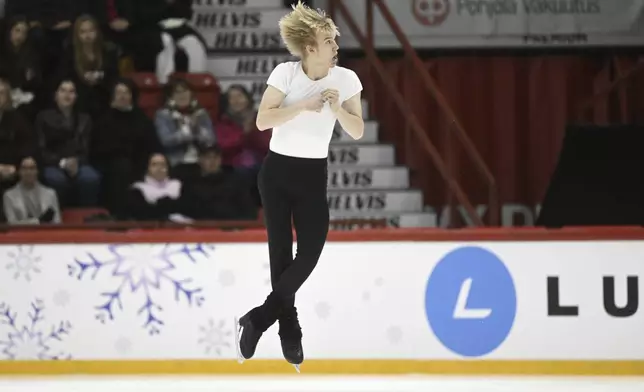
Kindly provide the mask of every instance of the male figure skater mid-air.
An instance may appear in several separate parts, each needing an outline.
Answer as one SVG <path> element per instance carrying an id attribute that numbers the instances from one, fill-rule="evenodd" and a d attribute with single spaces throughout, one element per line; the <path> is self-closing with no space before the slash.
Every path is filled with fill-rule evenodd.
<path id="1" fill-rule="evenodd" d="M 299 2 L 279 23 L 281 37 L 290 53 L 300 60 L 279 64 L 271 73 L 259 108 L 256 122 L 259 131 L 273 128 L 269 151 L 259 173 L 258 184 L 263 204 L 268 237 L 272 290 L 263 304 L 252 309 L 237 321 L 236 335 L 239 361 L 252 358 L 262 334 L 278 320 L 283 356 L 298 370 L 303 361 L 302 334 L 295 306 L 295 294 L 315 268 L 326 241 L 329 225 L 329 209 L 327 199 L 327 166 L 328 150 L 336 120 L 348 134 L 356 140 L 362 137 L 364 130 L 361 101 L 362 83 L 353 71 L 336 65 L 338 46 L 336 42 L 338 30 L 332 19 L 320 10 L 314 10 Z M 297 255 L 293 258 L 292 221 L 297 235 Z"/>

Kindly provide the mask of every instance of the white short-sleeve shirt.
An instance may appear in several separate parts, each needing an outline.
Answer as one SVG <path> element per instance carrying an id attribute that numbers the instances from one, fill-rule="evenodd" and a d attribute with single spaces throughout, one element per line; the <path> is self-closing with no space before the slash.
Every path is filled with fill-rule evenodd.
<path id="1" fill-rule="evenodd" d="M 304 111 L 291 120 L 278 127 L 273 128 L 270 144 L 270 149 L 279 154 L 296 157 L 307 158 L 326 158 L 337 117 L 331 110 L 329 103 L 326 103 L 320 113 L 309 111 Z M 293 61 L 279 64 L 272 72 L 266 83 L 286 94 L 281 107 L 287 107 L 318 94 L 327 89 L 335 89 L 339 91 L 341 104 L 362 90 L 362 84 L 354 71 L 338 66 L 332 67 L 326 77 L 316 81 L 310 79 L 303 71 L 301 61 Z"/>

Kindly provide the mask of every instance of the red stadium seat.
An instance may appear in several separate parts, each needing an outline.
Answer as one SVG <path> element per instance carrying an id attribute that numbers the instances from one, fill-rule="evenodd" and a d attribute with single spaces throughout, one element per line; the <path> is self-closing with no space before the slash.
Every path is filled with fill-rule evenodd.
<path id="1" fill-rule="evenodd" d="M 155 74 L 151 73 L 134 73 L 128 76 L 135 84 L 140 91 L 151 90 L 158 90 L 162 88 L 158 81 Z"/>
<path id="2" fill-rule="evenodd" d="M 138 100 L 138 105 L 147 115 L 152 117 L 157 110 L 163 103 L 163 88 L 153 73 L 135 73 L 129 76 L 132 79 L 138 90 L 139 95 Z"/>
<path id="3" fill-rule="evenodd" d="M 69 208 L 61 211 L 61 217 L 62 223 L 67 224 L 80 224 L 85 223 L 86 219 L 92 216 L 103 214 L 110 214 L 107 210 L 103 208 Z"/>

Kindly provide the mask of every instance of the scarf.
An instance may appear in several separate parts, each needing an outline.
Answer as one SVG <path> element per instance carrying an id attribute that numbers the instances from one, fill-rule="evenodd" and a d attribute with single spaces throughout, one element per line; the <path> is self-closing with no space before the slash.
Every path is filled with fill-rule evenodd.
<path id="1" fill-rule="evenodd" d="M 140 190 L 145 200 L 150 204 L 155 204 L 160 199 L 167 197 L 174 199 L 178 199 L 181 192 L 181 182 L 174 179 L 167 179 L 159 181 L 149 176 L 145 176 L 144 181 L 133 184 L 133 187 Z"/>

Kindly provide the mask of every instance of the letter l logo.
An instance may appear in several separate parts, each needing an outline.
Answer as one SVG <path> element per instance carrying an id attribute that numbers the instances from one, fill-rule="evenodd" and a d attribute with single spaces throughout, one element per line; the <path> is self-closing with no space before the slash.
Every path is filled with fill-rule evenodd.
<path id="1" fill-rule="evenodd" d="M 468 278 L 462 283 L 460 290 L 456 303 L 453 315 L 454 319 L 482 319 L 490 316 L 492 309 L 468 309 L 466 308 L 472 284 L 472 279 Z"/>

